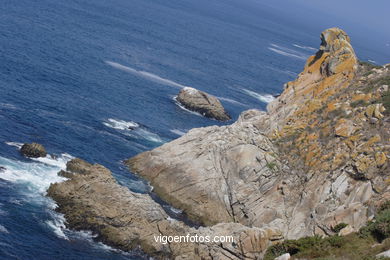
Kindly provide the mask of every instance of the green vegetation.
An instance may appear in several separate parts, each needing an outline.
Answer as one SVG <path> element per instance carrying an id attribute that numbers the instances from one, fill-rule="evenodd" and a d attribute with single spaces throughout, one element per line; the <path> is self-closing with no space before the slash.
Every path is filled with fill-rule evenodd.
<path id="1" fill-rule="evenodd" d="M 286 240 L 283 242 L 272 246 L 267 250 L 264 260 L 270 260 L 285 253 L 289 253 L 294 258 L 332 260 L 340 259 L 373 260 L 377 254 L 390 249 L 390 202 L 387 202 L 379 209 L 374 221 L 370 222 L 358 232 L 345 236 L 341 236 L 335 235 L 323 238 L 319 236 L 307 237 L 296 240 Z M 334 232 L 339 232 L 342 228 L 346 227 L 346 223 L 340 223 L 333 228 Z"/>
<path id="2" fill-rule="evenodd" d="M 390 91 L 385 92 L 381 99 L 381 102 L 386 109 L 386 111 L 384 113 L 388 115 L 390 114 Z"/>
<path id="3" fill-rule="evenodd" d="M 334 228 L 333 226 L 333 231 L 336 233 L 338 233 L 344 228 L 349 225 L 345 223 L 341 223 L 337 224 Z"/>
<path id="4" fill-rule="evenodd" d="M 378 213 L 374 221 L 369 222 L 366 226 L 361 229 L 360 232 L 363 236 L 367 237 L 372 236 L 378 241 L 381 242 L 386 239 L 390 237 L 390 202 L 385 202 L 387 203 L 383 204 Z"/>
<path id="5" fill-rule="evenodd" d="M 367 86 L 364 87 L 363 92 L 368 93 L 372 92 L 376 89 L 383 85 L 389 85 L 390 87 L 390 76 L 387 76 L 383 77 L 371 80 L 368 82 Z"/>
<path id="6" fill-rule="evenodd" d="M 269 169 L 273 171 L 273 170 L 277 169 L 277 164 L 274 162 L 268 162 L 266 165 Z"/>

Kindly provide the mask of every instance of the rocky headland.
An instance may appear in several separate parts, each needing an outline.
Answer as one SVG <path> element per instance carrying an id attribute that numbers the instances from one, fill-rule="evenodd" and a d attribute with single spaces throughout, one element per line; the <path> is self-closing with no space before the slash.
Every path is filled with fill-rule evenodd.
<path id="1" fill-rule="evenodd" d="M 179 221 L 170 219 L 159 204 L 152 200 L 148 194 L 137 194 L 118 184 L 106 168 L 76 159 L 69 162 L 66 170 L 59 174 L 70 179 L 64 182 L 51 185 L 47 193 L 58 203 L 58 211 L 64 214 L 70 228 L 91 230 L 98 235 L 97 239 L 111 245 L 127 251 L 139 247 L 148 254 L 164 259 L 262 259 L 267 247 L 284 239 L 297 239 L 309 236 L 331 236 L 338 233 L 344 235 L 357 231 L 373 218 L 378 208 L 390 199 L 390 176 L 389 161 L 390 139 L 390 65 L 375 66 L 358 61 L 347 34 L 338 28 L 331 28 L 321 33 L 321 45 L 319 51 L 308 59 L 304 69 L 294 81 L 285 84 L 283 93 L 268 105 L 267 112 L 252 110 L 244 111 L 235 123 L 227 126 L 215 126 L 193 129 L 184 136 L 150 151 L 139 154 L 125 162 L 133 172 L 148 180 L 154 188 L 154 192 L 165 201 L 184 211 L 189 218 L 203 225 L 199 228 L 190 227 Z M 226 234 L 233 235 L 238 243 L 227 244 L 197 243 L 170 243 L 163 245 L 152 238 L 155 234 L 181 235 L 186 233 L 220 235 Z"/>
<path id="2" fill-rule="evenodd" d="M 206 117 L 212 118 L 221 121 L 226 121 L 231 119 L 230 115 L 226 112 L 219 100 L 215 97 L 202 91 L 190 87 L 186 87 L 181 90 L 176 98 L 177 101 L 187 109 L 192 111 L 197 112 Z"/>
<path id="3" fill-rule="evenodd" d="M 146 194 L 135 193 L 117 183 L 109 170 L 100 165 L 92 165 L 80 159 L 74 159 L 67 163 L 67 171 L 60 171 L 60 175 L 68 178 L 66 182 L 52 184 L 48 191 L 48 196 L 52 197 L 58 204 L 57 210 L 65 215 L 68 227 L 77 230 L 91 230 L 97 235 L 96 239 L 107 244 L 126 251 L 130 251 L 140 247 L 143 252 L 161 259 L 252 259 L 257 259 L 262 257 L 267 247 L 282 239 L 280 232 L 269 229 L 251 228 L 238 223 L 225 223 L 196 229 L 176 220 L 170 219 L 162 207 Z M 226 235 L 233 236 L 235 243 L 215 244 L 202 242 L 188 243 L 168 243 L 164 244 L 155 240 L 155 236 L 161 235 L 168 236 L 184 236 L 188 234 L 211 237 Z"/>
<path id="4" fill-rule="evenodd" d="M 236 122 L 228 126 L 193 129 L 186 135 L 151 151 L 140 154 L 126 162 L 133 171 L 151 182 L 157 194 L 177 208 L 183 209 L 189 217 L 206 225 L 222 222 L 237 222 L 248 226 L 277 228 L 288 238 L 332 234 L 332 227 L 342 222 L 357 230 L 374 216 L 375 204 L 385 200 L 390 195 L 388 186 L 390 172 L 388 167 L 389 143 L 389 118 L 385 111 L 390 71 L 390 65 L 376 68 L 359 63 L 346 33 L 335 27 L 321 33 L 321 45 L 319 51 L 308 60 L 303 71 L 296 80 L 286 84 L 283 93 L 274 101 L 269 104 L 267 112 L 252 110 L 244 112 Z"/>

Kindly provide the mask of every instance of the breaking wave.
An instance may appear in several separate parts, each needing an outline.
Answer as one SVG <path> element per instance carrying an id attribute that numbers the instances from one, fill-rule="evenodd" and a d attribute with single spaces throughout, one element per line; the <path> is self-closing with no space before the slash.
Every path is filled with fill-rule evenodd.
<path id="1" fill-rule="evenodd" d="M 152 73 L 139 70 L 114 62 L 110 61 L 106 61 L 106 65 L 107 64 L 115 68 L 132 74 L 154 82 L 159 84 L 166 85 L 179 88 L 184 88 L 189 86 L 187 86 L 183 85 L 174 81 L 164 78 Z"/>
<path id="2" fill-rule="evenodd" d="M 111 128 L 118 130 L 120 130 L 124 135 L 139 139 L 140 138 L 148 140 L 153 142 L 160 143 L 164 142 L 164 140 L 157 134 L 156 134 L 141 126 L 137 123 L 132 121 L 127 121 L 109 118 L 107 122 L 103 122 L 104 125 Z"/>
<path id="3" fill-rule="evenodd" d="M 128 130 L 136 128 L 140 127 L 138 126 L 140 125 L 135 122 L 131 121 L 127 121 L 114 119 L 109 118 L 107 121 L 109 122 L 104 122 L 102 123 L 108 127 L 120 130 Z"/>
<path id="4" fill-rule="evenodd" d="M 177 96 L 174 96 L 173 99 L 176 105 L 183 110 L 190 113 L 195 115 L 203 117 L 202 116 L 200 113 L 193 111 L 190 110 L 184 107 L 181 103 L 177 101 Z"/>
<path id="5" fill-rule="evenodd" d="M 172 129 L 169 131 L 177 135 L 182 136 L 186 134 L 187 133 L 183 131 L 178 129 Z"/>
<path id="6" fill-rule="evenodd" d="M 267 48 L 276 53 L 284 56 L 291 57 L 303 60 L 306 60 L 309 56 L 295 50 L 290 49 L 285 47 L 280 46 L 276 44 L 269 44 L 272 46 Z"/>
<path id="7" fill-rule="evenodd" d="M 301 49 L 313 51 L 317 51 L 317 49 L 309 46 L 302 46 L 297 44 L 293 44 L 294 47 Z"/>
<path id="8" fill-rule="evenodd" d="M 259 100 L 265 103 L 268 103 L 274 100 L 276 98 L 272 95 L 268 94 L 260 94 L 253 91 L 247 89 L 243 89 L 244 92 L 250 96 Z"/>
<path id="9" fill-rule="evenodd" d="M 19 150 L 23 145 L 23 143 L 15 142 L 5 142 L 7 145 L 17 147 Z"/>
<path id="10" fill-rule="evenodd" d="M 73 157 L 70 155 L 65 153 L 57 157 L 48 155 L 46 158 L 38 158 L 31 162 L 26 162 L 0 157 L 0 166 L 4 167 L 4 170 L 0 174 L 0 179 L 2 179 L 19 185 L 23 185 L 24 189 L 20 189 L 20 193 L 26 202 L 36 205 L 42 205 L 46 207 L 50 216 L 50 219 L 46 221 L 47 226 L 52 229 L 55 234 L 60 237 L 65 238 L 63 230 L 65 228 L 64 219 L 61 215 L 55 212 L 56 204 L 50 199 L 46 197 L 47 190 L 51 184 L 63 181 L 67 179 L 56 174 L 61 170 L 65 170 L 67 161 L 71 160 Z M 7 144 L 20 148 L 20 144 L 13 142 L 7 142 Z"/>
<path id="11" fill-rule="evenodd" d="M 239 105 L 243 106 L 247 106 L 246 105 L 240 102 L 229 98 L 221 97 L 216 97 L 220 100 L 222 100 L 230 103 Z"/>

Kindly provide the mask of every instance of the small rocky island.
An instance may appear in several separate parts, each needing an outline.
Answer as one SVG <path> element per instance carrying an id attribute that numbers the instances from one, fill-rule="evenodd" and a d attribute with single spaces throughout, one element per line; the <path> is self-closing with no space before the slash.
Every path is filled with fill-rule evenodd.
<path id="1" fill-rule="evenodd" d="M 376 66 L 358 61 L 347 34 L 338 28 L 331 28 L 321 33 L 321 45 L 319 51 L 308 59 L 304 69 L 295 80 L 286 84 L 283 93 L 268 105 L 267 112 L 252 110 L 244 111 L 235 123 L 225 126 L 213 126 L 190 130 L 186 135 L 153 150 L 142 153 L 124 162 L 133 171 L 149 181 L 158 196 L 175 207 L 184 211 L 190 220 L 203 224 L 200 228 L 191 227 L 180 221 L 170 219 L 161 207 L 147 194 L 137 194 L 119 185 L 106 168 L 75 159 L 68 163 L 67 170 L 59 174 L 70 179 L 64 182 L 51 185 L 47 193 L 58 203 L 58 211 L 65 215 L 68 227 L 80 230 L 92 230 L 100 241 L 127 251 L 139 247 L 148 254 L 160 259 L 264 259 L 267 248 L 285 239 L 297 239 L 314 236 L 334 238 L 329 245 L 340 242 L 344 237 L 362 239 L 351 234 L 368 225 L 375 225 L 371 220 L 383 209 L 390 211 L 390 205 L 384 206 L 390 198 L 390 168 L 389 164 L 390 144 L 390 65 Z M 175 235 L 184 233 L 220 235 L 229 234 L 235 237 L 235 243 L 169 243 L 165 246 L 154 241 L 153 234 Z M 389 250 L 386 243 L 379 244 L 373 240 L 354 248 L 354 254 L 368 243 L 367 250 Z M 197 91 L 183 88 L 179 100 L 188 95 L 201 99 L 208 104 L 210 99 Z M 295 249 L 288 251 L 287 247 L 279 246 L 275 257 L 284 253 L 285 260 Z M 388 236 L 388 221 L 385 228 L 379 227 L 375 232 L 385 232 L 383 237 Z M 350 255 L 342 255 L 339 259 L 357 259 Z"/>
<path id="2" fill-rule="evenodd" d="M 34 158 L 44 157 L 48 154 L 47 153 L 45 149 L 41 144 L 35 143 L 27 143 L 23 145 L 20 150 L 21 154 L 22 154 L 27 157 Z"/>
<path id="3" fill-rule="evenodd" d="M 184 87 L 179 93 L 176 99 L 178 102 L 186 108 L 192 111 L 197 112 L 201 114 L 206 117 L 212 118 L 221 121 L 227 121 L 231 119 L 230 115 L 226 112 L 219 100 L 215 97 L 202 91 L 189 87 Z"/>

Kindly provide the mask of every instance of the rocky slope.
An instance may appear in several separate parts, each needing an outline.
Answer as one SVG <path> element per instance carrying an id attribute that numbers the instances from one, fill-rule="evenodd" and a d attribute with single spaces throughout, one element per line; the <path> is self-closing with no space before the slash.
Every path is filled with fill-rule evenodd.
<path id="1" fill-rule="evenodd" d="M 346 33 L 335 27 L 322 32 L 320 50 L 313 56 L 309 58 L 303 71 L 296 80 L 286 84 L 283 92 L 276 100 L 269 104 L 267 113 L 253 110 L 244 112 L 237 122 L 229 126 L 193 129 L 186 135 L 151 151 L 143 153 L 126 161 L 131 169 L 151 182 L 157 194 L 176 207 L 184 210 L 189 217 L 206 225 L 232 221 L 255 227 L 271 227 L 281 230 L 286 238 L 296 238 L 318 234 L 332 234 L 332 227 L 342 222 L 357 230 L 373 216 L 376 205 L 389 198 L 389 118 L 385 110 L 388 93 L 389 66 L 375 68 L 359 63 Z"/>
<path id="2" fill-rule="evenodd" d="M 211 95 L 193 88 L 185 87 L 179 93 L 176 99 L 178 102 L 186 108 L 192 111 L 197 112 L 203 115 L 203 116 L 211 118 L 222 121 L 226 121 L 231 119 L 230 115 L 226 112 L 224 108 L 220 102 L 217 98 Z"/>
<path id="3" fill-rule="evenodd" d="M 109 170 L 100 165 L 92 165 L 80 159 L 74 159 L 67 163 L 67 170 L 59 173 L 59 174 L 70 179 L 66 181 L 51 185 L 48 191 L 48 196 L 52 197 L 58 204 L 57 210 L 65 215 L 68 227 L 78 230 L 91 230 L 97 235 L 97 239 L 109 245 L 128 251 L 141 247 L 143 251 L 160 259 L 257 259 L 262 257 L 267 247 L 283 238 L 280 233 L 271 229 L 250 228 L 237 223 L 220 224 L 209 227 L 202 227 L 198 229 L 187 226 L 181 222 L 170 219 L 161 206 L 151 199 L 150 195 L 134 193 L 117 183 Z M 169 236 L 186 236 L 187 234 L 213 238 L 215 236 L 234 236 L 234 243 L 208 243 L 200 241 L 193 243 L 162 243 L 155 240 L 155 236 L 161 235 Z"/>
<path id="4" fill-rule="evenodd" d="M 268 112 L 249 110 L 242 113 L 237 121 L 231 125 L 219 127 L 215 126 L 193 129 L 180 138 L 127 160 L 126 164 L 136 173 L 148 180 L 162 199 L 183 210 L 189 218 L 204 225 L 197 229 L 178 221 L 171 220 L 161 207 L 147 194 L 136 194 L 118 184 L 107 169 L 99 165 L 91 165 L 78 159 L 68 162 L 67 171 L 59 173 L 70 180 L 50 186 L 48 193 L 59 205 L 58 211 L 64 214 L 69 228 L 91 230 L 98 235 L 96 239 L 124 250 L 131 250 L 140 246 L 144 252 L 162 259 L 261 259 L 267 247 L 284 238 L 294 239 L 306 236 L 335 234 L 335 227 L 339 224 L 349 224 L 342 234 L 356 231 L 372 218 L 378 205 L 389 199 L 390 99 L 390 65 L 380 67 L 359 63 L 346 33 L 335 27 L 322 32 L 320 50 L 308 60 L 303 72 L 293 81 L 286 84 L 283 93 L 268 106 Z M 154 240 L 154 235 L 234 235 L 236 243 L 169 243 L 165 245 Z"/>

